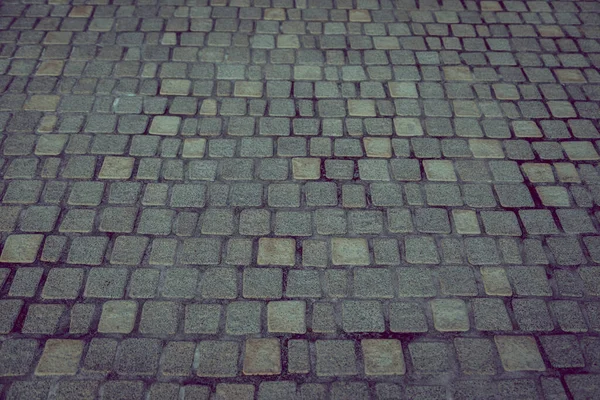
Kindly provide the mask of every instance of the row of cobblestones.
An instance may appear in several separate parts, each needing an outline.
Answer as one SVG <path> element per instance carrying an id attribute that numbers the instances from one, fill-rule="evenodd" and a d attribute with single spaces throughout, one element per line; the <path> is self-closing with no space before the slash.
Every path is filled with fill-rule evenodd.
<path id="1" fill-rule="evenodd" d="M 532 235 L 559 235 L 558 221 L 563 231 L 569 234 L 594 234 L 596 230 L 594 222 L 584 210 L 558 209 L 554 214 L 548 210 L 521 210 L 516 213 L 512 211 L 475 211 L 463 209 L 453 209 L 450 213 L 443 208 L 433 207 L 414 208 L 414 215 L 406 208 L 396 208 L 402 204 L 402 200 L 386 201 L 374 198 L 371 203 L 377 206 L 389 207 L 385 211 L 373 210 L 343 210 L 331 208 L 320 208 L 314 211 L 270 211 L 259 209 L 243 209 L 238 213 L 226 208 L 206 208 L 202 213 L 156 208 L 143 209 L 136 224 L 139 209 L 135 207 L 105 207 L 100 209 L 72 208 L 64 214 L 59 226 L 60 207 L 34 205 L 22 209 L 17 206 L 1 206 L 0 211 L 3 216 L 0 230 L 4 232 L 53 232 L 58 225 L 58 234 L 99 232 L 122 233 L 136 233 L 150 235 L 167 235 L 174 233 L 178 236 L 193 236 L 196 232 L 206 235 L 230 236 L 237 233 L 245 236 L 274 234 L 278 236 L 310 236 L 314 233 L 330 236 L 347 234 L 377 235 L 403 233 L 417 233 L 475 235 L 485 233 L 492 236 L 520 236 L 525 232 Z M 342 187 L 344 205 L 353 208 L 366 204 L 363 186 L 348 185 Z M 597 261 L 595 246 L 598 242 L 590 235 L 583 238 L 592 260 Z M 394 193 L 401 193 L 396 186 L 373 186 L 372 190 L 388 190 Z M 547 241 L 552 250 L 559 241 L 550 237 Z M 145 206 L 165 205 L 165 201 L 156 203 L 147 201 Z M 355 194 L 354 204 L 349 204 L 351 194 Z M 412 239 L 405 237 L 405 245 Z M 37 235 L 33 234 L 28 239 L 34 239 Z M 311 202 L 308 196 L 307 203 L 312 206 Z M 337 193 L 332 189 L 332 197 Z M 148 194 L 143 199 L 151 199 Z M 77 205 L 95 205 L 91 203 Z M 328 203 L 333 207 L 337 203 Z"/>
<path id="2" fill-rule="evenodd" d="M 307 138 L 297 137 L 278 138 L 275 142 L 272 138 L 257 137 L 236 139 L 172 138 L 161 139 L 157 137 L 136 135 L 130 141 L 128 136 L 118 136 L 109 141 L 105 133 L 94 136 L 82 134 L 69 139 L 68 134 L 43 134 L 38 137 L 29 134 L 8 139 L 4 145 L 4 156 L 20 158 L 12 160 L 4 174 L 7 179 L 35 177 L 39 161 L 31 156 L 48 157 L 42 165 L 42 177 L 49 178 L 58 176 L 62 160 L 56 157 L 64 152 L 66 164 L 59 173 L 61 177 L 78 179 L 93 178 L 97 159 L 84 155 L 105 156 L 107 163 L 122 163 L 124 168 L 129 170 L 129 178 L 137 157 L 139 164 L 150 163 L 150 158 L 158 156 L 169 159 L 180 157 L 185 160 L 169 161 L 174 165 L 184 165 L 184 161 L 201 161 L 194 164 L 210 166 L 216 170 L 219 162 L 229 174 L 218 176 L 224 180 L 248 180 L 252 178 L 252 164 L 275 163 L 264 159 L 273 157 L 296 158 L 295 169 L 302 169 L 300 163 L 324 164 L 326 170 L 338 165 L 356 165 L 345 158 L 358 159 L 359 171 L 369 165 L 388 165 L 384 160 L 368 160 L 372 158 L 391 159 L 389 163 L 394 171 L 396 166 L 419 165 L 418 159 L 422 159 L 423 169 L 428 172 L 429 166 L 444 165 L 451 176 L 453 167 L 452 158 L 462 180 L 468 181 L 489 181 L 485 174 L 478 179 L 468 178 L 469 169 L 486 169 L 486 158 L 492 172 L 495 166 L 522 163 L 523 172 L 531 182 L 552 182 L 552 178 L 536 179 L 530 171 L 532 167 L 545 168 L 544 162 L 532 163 L 526 161 L 568 160 L 573 162 L 594 161 L 600 157 L 593 143 L 573 141 L 551 142 L 540 141 L 529 144 L 526 139 L 500 140 L 491 138 L 449 139 L 440 139 L 433 137 L 418 137 L 407 139 L 379 137 L 330 139 L 322 137 Z M 598 183 L 598 172 L 588 165 L 582 164 L 578 168 L 589 183 Z M 233 163 L 245 163 L 250 170 L 249 175 L 232 175 L 237 171 L 227 171 L 227 166 Z M 407 119 L 396 123 L 406 125 L 421 134 L 417 120 Z M 569 168 L 572 182 L 580 182 L 580 178 L 573 167 L 560 163 L 559 167 Z M 421 180 L 417 172 L 414 177 L 402 177 L 399 170 L 393 174 L 398 180 Z M 320 175 L 315 176 L 298 175 L 293 178 L 303 180 L 318 179 Z M 329 179 L 350 179 L 354 176 L 333 176 L 327 173 Z M 126 179 L 119 176 L 102 175 L 100 179 Z M 196 179 L 215 180 L 215 173 Z M 457 180 L 453 178 L 441 179 L 427 174 L 429 180 Z M 512 180 L 524 181 L 519 171 Z M 441 123 L 440 127 L 451 129 L 443 120 L 435 120 Z M 497 160 L 506 158 L 517 161 L 508 163 Z M 495 131 L 504 132 L 502 127 L 496 126 Z M 367 177 L 360 177 L 366 180 L 382 180 Z M 448 159 L 443 162 L 429 159 Z M 499 137 L 510 138 L 500 132 Z M 150 179 L 138 175 L 136 179 Z M 280 164 L 285 165 L 289 164 L 281 159 Z M 321 163 L 321 157 L 329 157 Z"/>
<path id="3" fill-rule="evenodd" d="M 157 339 L 128 338 L 121 341 L 95 338 L 91 342 L 83 363 L 83 373 L 91 375 L 115 370 L 120 376 L 135 375 L 189 376 L 193 373 L 202 377 L 224 378 L 237 376 L 240 363 L 243 375 L 277 375 L 282 373 L 282 361 L 279 355 L 281 344 L 279 340 L 274 338 L 248 339 L 244 342 L 206 340 L 199 343 L 181 341 L 162 343 Z M 452 345 L 442 341 L 420 341 L 410 343 L 405 350 L 410 354 L 408 368 L 419 374 L 443 373 L 456 374 L 455 368 L 465 375 L 495 375 L 500 365 L 507 371 L 544 371 L 545 367 L 535 339 L 529 336 L 496 336 L 492 339 L 480 338 L 456 338 Z M 407 370 L 403 356 L 403 347 L 398 339 L 361 339 L 359 351 L 352 340 L 318 340 L 313 343 L 298 339 L 288 339 L 287 344 L 286 374 L 307 374 L 311 369 L 310 352 L 316 352 L 316 375 L 322 377 L 356 375 L 404 375 Z M 35 369 L 35 376 L 72 375 L 76 373 L 83 349 L 84 341 L 69 339 L 48 339 Z M 594 357 L 598 345 L 591 340 L 584 341 L 580 351 L 577 339 L 570 335 L 542 336 L 540 341 L 553 366 L 559 368 L 576 368 L 585 366 L 584 356 Z M 24 363 L 3 363 L 2 371 L 4 376 L 21 375 L 30 368 L 38 343 L 33 339 L 22 339 L 8 342 L 9 349 L 24 351 Z M 512 354 L 516 348 L 522 351 L 519 355 Z M 565 353 L 566 348 L 578 350 Z M 456 359 L 458 368 L 452 366 Z M 243 361 L 238 360 L 243 352 Z"/>
<path id="4" fill-rule="evenodd" d="M 123 235 L 111 240 L 106 236 L 73 236 L 51 235 L 44 238 L 44 234 L 13 234 L 7 237 L 0 258 L 0 262 L 19 264 L 35 263 L 38 258 L 41 262 L 92 265 L 112 264 L 139 266 L 143 264 L 158 265 L 192 265 L 205 266 L 222 264 L 239 265 L 257 264 L 265 266 L 274 265 L 295 266 L 354 266 L 412 264 L 426 265 L 447 264 L 469 264 L 477 266 L 523 263 L 570 267 L 585 264 L 587 260 L 580 242 L 575 238 L 567 236 L 552 236 L 543 241 L 533 238 L 522 241 L 513 238 L 473 237 L 464 238 L 434 237 L 427 235 L 407 235 L 400 244 L 396 239 L 337 238 L 304 240 L 265 238 L 260 239 L 256 247 L 250 239 L 230 239 L 226 241 L 219 237 L 207 237 L 182 239 L 168 238 L 156 238 L 151 241 L 148 237 Z M 591 263 L 598 263 L 597 237 L 587 236 L 582 239 L 589 250 Z M 290 232 L 275 231 L 281 235 L 310 236 L 310 232 L 296 234 L 295 220 L 298 216 L 292 213 Z M 164 222 L 166 213 L 170 225 L 172 214 L 169 210 L 157 210 L 154 221 L 148 223 L 153 227 L 157 217 Z M 156 229 L 147 233 L 166 235 L 170 232 Z M 183 218 L 178 218 L 178 227 L 190 223 Z M 378 234 L 378 231 L 366 230 L 359 235 Z M 597 270 L 597 266 L 588 266 L 591 270 Z M 593 285 L 598 286 L 597 276 Z M 195 234 L 191 228 L 189 235 Z M 357 232 L 350 231 L 351 236 Z"/>
<path id="5" fill-rule="evenodd" d="M 435 338 L 435 332 L 499 332 L 522 333 L 540 332 L 581 333 L 598 331 L 597 304 L 563 300 L 544 301 L 538 298 L 517 298 L 506 304 L 499 298 L 448 299 L 392 301 L 368 300 L 364 298 L 392 298 L 391 286 L 372 287 L 363 281 L 369 279 L 382 281 L 390 276 L 389 271 L 363 272 L 357 276 L 363 280 L 355 282 L 354 294 L 359 300 L 326 301 L 282 300 L 265 303 L 256 299 L 281 298 L 281 272 L 247 270 L 244 275 L 243 299 L 222 303 L 186 302 L 185 307 L 173 299 L 191 299 L 194 295 L 194 278 L 182 283 L 177 281 L 193 275 L 193 271 L 178 269 L 166 275 L 160 295 L 165 300 L 108 300 L 101 305 L 73 303 L 70 315 L 64 304 L 33 303 L 23 308 L 23 300 L 2 300 L 3 314 L 0 327 L 3 333 L 15 331 L 27 336 L 63 334 L 76 335 L 97 331 L 99 335 L 138 333 L 145 336 L 188 339 L 198 336 L 223 334 L 237 336 L 260 334 L 306 334 L 308 330 L 317 335 L 365 333 L 429 333 Z M 81 279 L 81 271 L 52 270 L 40 298 L 45 301 L 77 298 L 77 279 Z M 105 268 L 90 276 L 85 289 L 86 298 L 118 298 L 123 296 L 123 275 Z M 229 299 L 237 297 L 235 281 L 215 281 L 215 277 L 232 275 L 228 270 L 209 270 L 201 286 L 204 299 Z M 289 298 L 318 297 L 320 289 L 316 284 L 319 275 L 307 273 L 288 276 L 290 287 L 285 294 Z M 141 270 L 132 279 L 129 298 L 156 298 L 156 282 L 160 277 L 157 271 Z M 399 287 L 405 297 L 434 297 L 435 291 L 426 271 L 412 278 L 415 287 Z M 10 295 L 28 298 L 32 289 L 22 282 L 12 285 Z M 344 295 L 340 277 L 332 273 L 325 282 L 339 292 L 333 293 L 336 299 Z M 446 296 L 472 296 L 467 287 L 460 291 L 445 291 Z M 109 279 L 106 288 L 99 287 L 98 279 Z M 18 321 L 19 314 L 26 307 L 27 311 L 24 321 Z M 510 291 L 510 286 L 490 289 Z M 65 278 L 65 283 L 57 284 L 57 278 Z M 266 279 L 266 284 L 256 283 L 260 279 Z M 308 282 L 297 280 L 307 276 Z M 306 315 L 313 315 L 308 321 Z"/>

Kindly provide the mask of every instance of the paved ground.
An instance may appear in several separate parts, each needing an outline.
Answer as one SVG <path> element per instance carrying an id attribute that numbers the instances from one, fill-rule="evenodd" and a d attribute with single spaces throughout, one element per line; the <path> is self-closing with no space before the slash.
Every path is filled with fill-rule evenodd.
<path id="1" fill-rule="evenodd" d="M 405 399 L 600 399 L 600 192 L 598 119 L 600 115 L 600 2 L 541 1 L 285 0 L 75 0 L 3 1 L 0 10 L 0 119 L 1 136 L 0 229 L 0 397 L 10 399 Z"/>

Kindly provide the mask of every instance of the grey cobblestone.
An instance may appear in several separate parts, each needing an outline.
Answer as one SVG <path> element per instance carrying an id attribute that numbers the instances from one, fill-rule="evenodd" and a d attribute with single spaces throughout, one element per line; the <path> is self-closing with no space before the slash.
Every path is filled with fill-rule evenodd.
<path id="1" fill-rule="evenodd" d="M 226 314 L 226 332 L 231 335 L 238 335 L 255 334 L 260 332 L 261 307 L 261 303 L 256 301 L 246 302 L 239 301 L 230 303 L 227 307 Z"/>
<path id="2" fill-rule="evenodd" d="M 29 269 L 22 269 L 17 271 L 14 276 L 8 293 L 10 296 L 27 297 L 34 297 L 43 274 L 43 269 L 39 268 L 31 268 Z"/>
<path id="3" fill-rule="evenodd" d="M 58 304 L 31 304 L 27 311 L 27 316 L 22 327 L 21 332 L 26 333 L 45 334 L 50 335 L 56 333 L 61 316 L 65 311 L 65 306 Z"/>

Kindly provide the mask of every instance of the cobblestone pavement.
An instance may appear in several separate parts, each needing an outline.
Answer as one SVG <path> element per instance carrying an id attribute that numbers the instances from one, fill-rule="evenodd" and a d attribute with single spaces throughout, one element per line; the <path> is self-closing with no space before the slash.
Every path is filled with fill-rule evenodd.
<path id="1" fill-rule="evenodd" d="M 324 0 L 3 0 L 0 9 L 0 174 L 0 399 L 39 399 L 285 399 L 600 399 L 600 154 L 600 1 Z"/>

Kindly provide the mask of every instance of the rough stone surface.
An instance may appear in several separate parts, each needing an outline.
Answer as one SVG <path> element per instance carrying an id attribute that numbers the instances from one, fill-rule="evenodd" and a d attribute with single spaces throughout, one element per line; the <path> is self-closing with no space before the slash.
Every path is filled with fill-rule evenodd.
<path id="1" fill-rule="evenodd" d="M 44 376 L 49 375 L 75 375 L 78 369 L 79 363 L 83 350 L 83 341 L 78 340 L 58 339 L 49 339 L 46 343 L 41 357 L 35 371 L 35 374 Z"/>
<path id="2" fill-rule="evenodd" d="M 600 319 L 600 38 L 598 1 L 318 0 L 69 1 L 65 0 L 5 0 L 0 5 L 0 393 L 2 399 L 401 399 L 600 399 L 599 345 Z"/>

